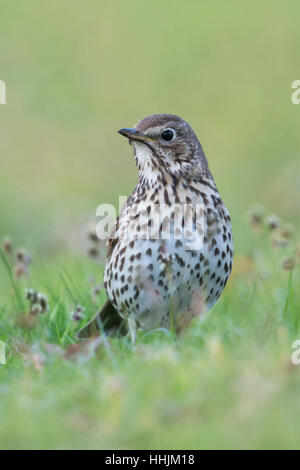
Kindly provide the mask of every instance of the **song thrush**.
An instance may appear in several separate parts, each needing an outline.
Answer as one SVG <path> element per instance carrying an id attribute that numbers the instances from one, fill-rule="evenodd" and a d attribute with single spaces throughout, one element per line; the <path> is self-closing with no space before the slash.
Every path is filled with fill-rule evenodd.
<path id="1" fill-rule="evenodd" d="M 104 284 L 109 299 L 98 315 L 78 334 L 80 338 L 90 334 L 95 326 L 109 332 L 125 331 L 128 326 L 134 341 L 136 327 L 148 330 L 164 327 L 180 331 L 186 327 L 193 317 L 201 315 L 214 305 L 224 289 L 232 268 L 233 245 L 230 215 L 221 199 L 211 173 L 202 147 L 190 125 L 178 116 L 167 114 L 154 114 L 142 120 L 132 129 L 122 129 L 118 132 L 127 138 L 134 147 L 135 159 L 139 172 L 139 182 L 123 207 L 107 242 L 107 261 L 104 276 Z"/>

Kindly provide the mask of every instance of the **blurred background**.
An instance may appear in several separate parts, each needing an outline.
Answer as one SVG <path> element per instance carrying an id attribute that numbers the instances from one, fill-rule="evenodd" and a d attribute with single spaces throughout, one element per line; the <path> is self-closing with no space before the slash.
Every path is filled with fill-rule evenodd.
<path id="1" fill-rule="evenodd" d="M 300 107 L 291 103 L 291 82 L 299 78 L 299 1 L 291 0 L 287 3 L 273 0 L 242 2 L 236 0 L 207 2 L 201 1 L 143 2 L 135 0 L 124 2 L 54 0 L 50 2 L 9 0 L 1 3 L 0 34 L 0 79 L 5 81 L 7 89 L 7 105 L 0 105 L 0 192 L 1 236 L 9 235 L 30 246 L 37 246 L 46 254 L 79 248 L 86 223 L 95 217 L 96 207 L 103 202 L 117 203 L 119 195 L 129 195 L 138 180 L 131 149 L 116 132 L 120 127 L 130 127 L 141 118 L 153 113 L 171 113 L 180 115 L 190 123 L 198 135 L 207 155 L 211 169 L 223 198 L 232 214 L 237 252 L 247 247 L 247 234 L 244 227 L 244 215 L 250 205 L 257 202 L 298 225 L 299 211 L 300 142 Z"/>

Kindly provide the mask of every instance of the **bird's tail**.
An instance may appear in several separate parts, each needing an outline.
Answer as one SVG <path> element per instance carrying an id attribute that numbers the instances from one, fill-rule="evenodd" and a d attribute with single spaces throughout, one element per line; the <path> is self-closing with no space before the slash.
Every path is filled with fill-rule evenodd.
<path id="1" fill-rule="evenodd" d="M 128 331 L 127 322 L 121 317 L 117 311 L 113 306 L 110 300 L 107 300 L 101 309 L 76 335 L 77 339 L 83 339 L 100 334 L 102 332 L 109 336 L 113 336 L 118 337 L 126 335 Z"/>

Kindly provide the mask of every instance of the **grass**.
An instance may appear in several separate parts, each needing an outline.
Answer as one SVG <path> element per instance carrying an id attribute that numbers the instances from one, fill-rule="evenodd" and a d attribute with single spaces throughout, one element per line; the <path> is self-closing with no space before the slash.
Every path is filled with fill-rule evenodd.
<path id="1" fill-rule="evenodd" d="M 94 340 L 76 347 L 75 333 L 105 300 L 102 291 L 94 297 L 89 279 L 92 275 L 100 281 L 99 265 L 88 258 L 64 260 L 43 266 L 37 258 L 30 268 L 30 277 L 13 278 L 8 255 L 1 254 L 11 295 L 0 314 L 0 337 L 7 345 L 7 364 L 0 367 L 1 448 L 189 448 L 299 448 L 299 405 L 300 367 L 291 364 L 292 342 L 300 337 L 300 297 L 296 287 L 299 283 L 299 266 L 292 271 L 283 270 L 282 263 L 292 252 L 292 242 L 285 247 L 271 247 L 269 234 L 265 228 L 261 234 L 253 234 L 250 254 L 236 255 L 234 273 L 220 301 L 202 321 L 195 320 L 188 331 L 178 339 L 160 332 L 138 334 L 136 348 L 132 347 L 130 337 L 102 341 Z M 47 294 L 49 311 L 36 316 L 24 315 L 23 306 L 29 311 L 29 303 L 24 294 L 24 288 L 29 285 Z M 83 318 L 76 322 L 71 315 L 76 304 L 82 304 Z M 28 316 L 36 321 L 27 322 Z"/>

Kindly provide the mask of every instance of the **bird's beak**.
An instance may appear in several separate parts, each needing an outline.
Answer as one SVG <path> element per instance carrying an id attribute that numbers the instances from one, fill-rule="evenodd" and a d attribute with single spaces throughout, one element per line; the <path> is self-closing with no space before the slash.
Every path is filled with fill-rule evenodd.
<path id="1" fill-rule="evenodd" d="M 145 142 L 154 142 L 154 139 L 146 135 L 139 133 L 136 129 L 132 128 L 123 128 L 118 131 L 118 133 L 131 140 Z"/>

